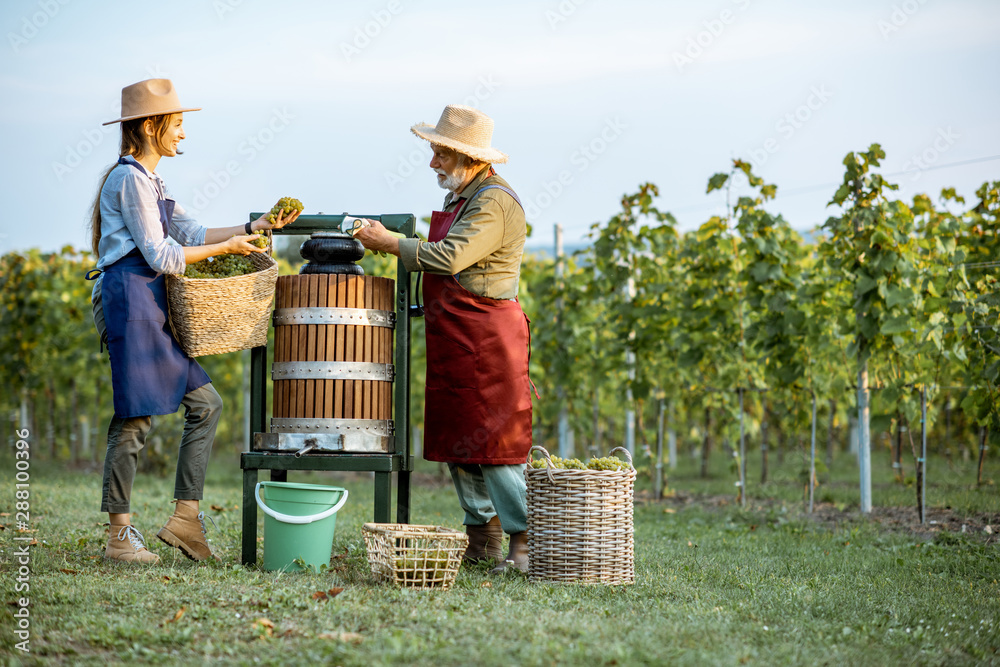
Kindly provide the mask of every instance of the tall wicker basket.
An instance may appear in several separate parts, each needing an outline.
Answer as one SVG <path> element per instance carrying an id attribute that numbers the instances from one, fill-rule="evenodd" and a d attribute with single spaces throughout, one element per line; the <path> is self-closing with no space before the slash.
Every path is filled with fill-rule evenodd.
<path id="1" fill-rule="evenodd" d="M 609 453 L 624 452 L 629 465 L 629 470 L 605 471 L 553 468 L 548 451 L 535 445 L 530 452 L 539 451 L 548 464 L 543 468 L 526 467 L 529 563 L 528 576 L 533 581 L 582 584 L 634 584 L 633 486 L 636 475 L 629 453 L 619 446 Z"/>
<path id="2" fill-rule="evenodd" d="M 270 314 L 278 273 L 277 263 L 265 253 L 253 253 L 248 257 L 257 270 L 247 275 L 215 279 L 193 279 L 178 275 L 166 275 L 170 323 L 175 337 L 188 355 L 194 357 L 218 354 L 266 345 Z"/>

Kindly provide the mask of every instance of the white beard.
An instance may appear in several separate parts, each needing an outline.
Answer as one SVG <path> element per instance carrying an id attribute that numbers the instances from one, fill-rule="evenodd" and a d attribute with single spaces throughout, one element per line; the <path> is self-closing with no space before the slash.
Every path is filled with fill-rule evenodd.
<path id="1" fill-rule="evenodd" d="M 453 192 L 457 192 L 464 182 L 464 171 L 458 169 L 450 174 L 442 169 L 433 169 L 438 176 L 437 181 L 440 188 Z M 444 178 L 439 177 L 444 176 Z"/>

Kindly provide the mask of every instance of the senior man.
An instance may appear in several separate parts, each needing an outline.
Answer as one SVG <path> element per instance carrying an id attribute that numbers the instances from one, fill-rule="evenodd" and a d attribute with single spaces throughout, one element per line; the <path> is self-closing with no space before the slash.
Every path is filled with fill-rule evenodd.
<path id="1" fill-rule="evenodd" d="M 528 570 L 524 468 L 531 441 L 531 400 L 528 375 L 529 341 L 528 322 L 517 300 L 520 266 L 526 235 L 525 213 L 515 193 L 492 167 L 492 163 L 505 163 L 509 157 L 491 146 L 494 121 L 480 111 L 467 106 L 447 105 L 436 126 L 418 124 L 410 131 L 431 143 L 433 155 L 429 165 L 436 173 L 438 185 L 448 191 L 443 210 L 433 212 L 427 241 L 394 238 L 375 220 L 356 236 L 369 249 L 398 255 L 408 271 L 422 271 L 427 353 L 424 458 L 448 464 L 464 514 L 469 541 L 465 561 L 500 560 L 503 531 L 510 535 L 508 555 L 492 572 L 511 567 Z"/>

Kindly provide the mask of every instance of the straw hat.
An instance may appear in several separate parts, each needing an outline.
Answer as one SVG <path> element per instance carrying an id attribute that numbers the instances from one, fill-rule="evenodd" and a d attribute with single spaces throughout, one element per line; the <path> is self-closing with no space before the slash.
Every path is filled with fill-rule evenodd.
<path id="1" fill-rule="evenodd" d="M 198 108 L 183 108 L 180 103 L 175 89 L 170 79 L 150 79 L 127 86 L 122 89 L 121 118 L 103 123 L 104 125 L 153 116 L 201 110 Z"/>
<path id="2" fill-rule="evenodd" d="M 509 156 L 490 146 L 494 125 L 493 119 L 475 108 L 463 105 L 447 105 L 444 110 L 436 126 L 423 123 L 412 126 L 411 131 L 418 136 L 432 143 L 445 146 L 477 160 L 493 163 L 506 163 Z"/>

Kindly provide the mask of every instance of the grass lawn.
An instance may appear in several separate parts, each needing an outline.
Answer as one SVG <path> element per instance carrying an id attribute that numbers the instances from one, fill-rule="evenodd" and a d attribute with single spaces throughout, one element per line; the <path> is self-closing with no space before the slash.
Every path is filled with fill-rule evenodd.
<path id="1" fill-rule="evenodd" d="M 430 664 L 434 665 L 637 664 L 1000 664 L 1000 546 L 983 529 L 1000 530 L 1000 494 L 992 483 L 976 489 L 973 464 L 957 462 L 955 471 L 933 458 L 927 497 L 940 523 L 915 529 L 912 521 L 858 517 L 854 462 L 846 455 L 836 462 L 833 478 L 816 489 L 822 520 L 804 515 L 797 456 L 774 468 L 771 483 L 759 486 L 751 464 L 749 509 L 734 504 L 733 477 L 721 455 L 710 480 L 698 479 L 694 461 L 685 460 L 668 481 L 675 498 L 648 500 L 648 479 L 641 476 L 635 518 L 636 585 L 624 587 L 534 585 L 521 575 L 490 576 L 482 569 L 462 570 L 453 591 L 400 590 L 373 582 L 366 561 L 360 525 L 371 518 L 372 484 L 362 475 L 290 473 L 291 480 L 344 485 L 352 497 L 338 515 L 331 572 L 276 575 L 239 566 L 241 488 L 236 454 L 216 452 L 203 506 L 218 524 L 208 532 L 221 563 L 194 564 L 154 538 L 171 509 L 172 478 L 139 477 L 133 497 L 134 521 L 163 563 L 146 569 L 102 562 L 106 516 L 98 513 L 101 479 L 97 471 L 74 471 L 33 461 L 31 471 L 31 521 L 38 544 L 30 548 L 30 592 L 14 593 L 15 549 L 13 458 L 4 450 L 0 463 L 9 480 L 0 491 L 2 554 L 5 593 L 0 658 L 12 664 L 197 664 L 208 661 L 247 664 Z M 413 491 L 412 522 L 460 527 L 462 517 L 449 484 L 433 483 L 436 467 L 421 462 L 420 482 Z M 893 482 L 884 461 L 875 456 L 875 506 L 913 506 L 913 488 Z M 15 650 L 13 611 L 21 595 L 30 597 L 30 654 Z M 340 587 L 337 597 L 313 596 Z M 896 519 L 916 512 L 895 510 Z"/>

